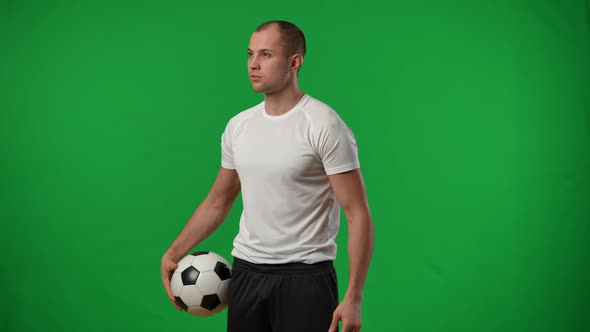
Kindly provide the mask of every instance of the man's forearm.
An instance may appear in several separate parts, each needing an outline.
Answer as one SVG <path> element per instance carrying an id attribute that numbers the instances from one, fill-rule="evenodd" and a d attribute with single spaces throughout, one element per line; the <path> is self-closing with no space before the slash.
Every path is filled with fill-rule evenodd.
<path id="1" fill-rule="evenodd" d="M 210 235 L 223 222 L 230 210 L 230 207 L 224 206 L 217 206 L 206 198 L 197 208 L 178 236 L 165 253 L 167 255 L 176 262 L 186 255 L 192 249 Z"/>
<path id="2" fill-rule="evenodd" d="M 362 214 L 347 216 L 348 222 L 348 243 L 349 265 L 349 279 L 348 288 L 343 301 L 361 304 L 364 285 L 366 277 L 372 256 L 373 249 L 374 233 L 372 219 L 369 213 L 363 213 Z"/>

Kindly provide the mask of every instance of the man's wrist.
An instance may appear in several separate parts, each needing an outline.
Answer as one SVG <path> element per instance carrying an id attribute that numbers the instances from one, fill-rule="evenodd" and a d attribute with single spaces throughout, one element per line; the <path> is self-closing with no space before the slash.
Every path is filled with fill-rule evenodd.
<path id="1" fill-rule="evenodd" d="M 354 304 L 358 304 L 360 305 L 362 301 L 362 292 L 356 291 L 350 291 L 349 289 L 345 295 L 343 302 Z"/>
<path id="2" fill-rule="evenodd" d="M 164 253 L 163 257 L 171 260 L 175 262 L 175 263 L 179 261 L 181 258 L 175 250 L 171 247 Z"/>

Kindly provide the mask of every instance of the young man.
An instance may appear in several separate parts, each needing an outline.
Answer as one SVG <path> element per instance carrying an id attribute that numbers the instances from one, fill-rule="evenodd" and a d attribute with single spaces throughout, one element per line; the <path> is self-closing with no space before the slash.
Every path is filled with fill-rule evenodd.
<path id="1" fill-rule="evenodd" d="M 170 289 L 170 278 L 180 259 L 215 230 L 226 217 L 238 193 L 242 191 L 243 209 L 232 253 L 234 258 L 228 310 L 228 332 L 313 332 L 338 331 L 338 323 L 342 321 L 342 332 L 360 331 L 362 292 L 373 249 L 373 227 L 353 133 L 332 108 L 300 90 L 297 79 L 306 51 L 304 35 L 294 24 L 284 21 L 271 21 L 260 25 L 252 35 L 248 50 L 248 70 L 253 90 L 264 94 L 264 101 L 236 115 L 229 120 L 221 138 L 221 167 L 211 190 L 162 258 L 162 279 L 170 300 L 176 305 Z M 335 240 L 339 227 L 340 207 L 344 209 L 349 225 L 349 283 L 343 301 L 339 303 L 336 273 L 332 264 L 337 254 Z"/>

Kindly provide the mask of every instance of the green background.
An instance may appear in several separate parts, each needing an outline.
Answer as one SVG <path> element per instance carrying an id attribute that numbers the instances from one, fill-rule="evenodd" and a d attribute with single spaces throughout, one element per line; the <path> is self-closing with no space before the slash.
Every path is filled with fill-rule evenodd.
<path id="1" fill-rule="evenodd" d="M 160 278 L 160 258 L 212 186 L 220 164 L 220 137 L 230 117 L 262 100 L 252 89 L 247 76 L 247 46 L 253 29 L 265 20 L 284 19 L 296 23 L 306 34 L 308 50 L 300 76 L 302 90 L 332 106 L 355 133 L 376 233 L 374 257 L 366 283 L 363 307 L 364 331 L 588 331 L 590 327 L 590 25 L 590 1 L 401 1 L 384 3 L 343 1 L 251 2 L 150 2 L 2 1 L 0 7 L 1 250 L 2 254 L 0 330 L 5 331 L 225 331 L 226 312 L 206 319 L 176 311 L 166 297 Z M 242 206 L 239 196 L 223 226 L 196 249 L 213 250 L 229 258 Z M 346 218 L 343 212 L 337 262 L 341 296 L 347 285 Z"/>

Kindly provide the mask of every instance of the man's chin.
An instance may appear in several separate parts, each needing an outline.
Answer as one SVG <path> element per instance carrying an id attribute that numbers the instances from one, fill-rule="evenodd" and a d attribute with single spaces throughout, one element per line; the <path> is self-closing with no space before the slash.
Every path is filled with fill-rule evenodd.
<path id="1" fill-rule="evenodd" d="M 253 90 L 258 93 L 262 93 L 266 91 L 265 89 L 260 87 L 254 86 L 252 86 Z"/>

